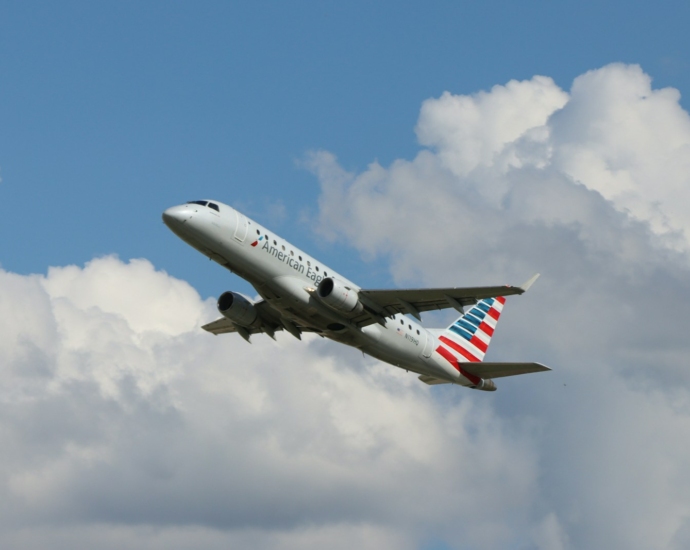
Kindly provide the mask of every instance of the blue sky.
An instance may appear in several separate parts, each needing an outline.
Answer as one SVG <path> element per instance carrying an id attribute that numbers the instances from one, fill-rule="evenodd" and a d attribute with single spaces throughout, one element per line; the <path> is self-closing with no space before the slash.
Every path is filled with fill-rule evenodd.
<path id="1" fill-rule="evenodd" d="M 690 547 L 690 372 L 687 367 L 690 288 L 690 68 L 687 2 L 148 2 L 0 2 L 0 237 L 0 545 L 4 548 L 171 548 L 371 549 L 682 550 Z M 554 372 L 501 379 L 495 394 L 419 384 L 415 376 L 313 335 L 257 338 L 212 337 L 198 328 L 218 316 L 214 298 L 228 289 L 254 294 L 247 284 L 201 256 L 166 230 L 160 215 L 169 206 L 200 197 L 229 203 L 364 287 L 431 286 L 520 283 L 537 271 L 543 275 L 526 296 L 510 298 L 486 360 L 544 362 Z M 439 325 L 440 316 L 424 315 L 425 326 Z"/>
<path id="2" fill-rule="evenodd" d="M 324 244 L 307 221 L 315 213 L 319 187 L 314 177 L 297 164 L 307 151 L 325 149 L 336 154 L 345 168 L 359 171 L 376 159 L 385 166 L 396 158 L 412 158 L 419 149 L 413 130 L 422 101 L 446 91 L 462 95 L 543 73 L 567 90 L 575 76 L 614 61 L 640 64 L 654 79 L 654 87 L 688 88 L 690 73 L 685 27 L 690 10 L 686 2 L 640 3 L 633 9 L 627 2 L 430 2 L 263 2 L 241 3 L 130 2 L 111 4 L 84 2 L 4 2 L 0 7 L 0 176 L 0 192 L 8 203 L 27 207 L 7 210 L 0 223 L 0 264 L 19 273 L 44 272 L 48 265 L 82 264 L 94 256 L 115 253 L 122 258 L 146 257 L 157 266 L 188 280 L 205 296 L 218 294 L 228 283 L 226 274 L 202 264 L 158 223 L 163 208 L 196 197 L 213 197 L 242 208 L 341 271 L 372 286 L 391 285 L 385 265 L 365 266 L 347 247 Z"/>

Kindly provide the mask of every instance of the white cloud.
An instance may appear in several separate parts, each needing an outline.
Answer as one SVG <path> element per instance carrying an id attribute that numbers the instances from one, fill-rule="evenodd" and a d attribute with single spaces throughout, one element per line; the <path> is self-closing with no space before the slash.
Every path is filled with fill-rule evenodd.
<path id="1" fill-rule="evenodd" d="M 536 75 L 531 81 L 518 82 L 514 80 L 503 86 L 494 86 L 490 92 L 480 92 L 473 96 L 455 96 L 446 91 L 439 99 L 429 99 L 423 103 L 417 129 L 418 140 L 422 145 L 435 149 L 442 165 L 457 176 L 466 176 L 481 166 L 493 166 L 506 147 L 525 135 L 536 137 L 535 131 L 543 127 L 551 115 L 567 103 L 568 95 L 555 85 L 552 79 Z"/>
<path id="2" fill-rule="evenodd" d="M 537 474 L 529 417 L 502 422 L 483 398 L 469 394 L 442 404 L 415 377 L 314 337 L 301 342 L 280 334 L 278 343 L 257 337 L 251 346 L 234 337 L 213 337 L 197 328 L 202 321 L 214 318 L 212 299 L 205 302 L 186 284 L 154 269 L 145 259 L 125 263 L 107 256 L 82 267 L 51 268 L 46 276 L 23 276 L 0 271 L 0 317 L 4 325 L 1 362 L 4 383 L 0 403 L 3 456 L 0 460 L 2 511 L 0 538 L 7 547 L 72 546 L 77 539 L 90 541 L 90 547 L 188 548 L 196 540 L 214 546 L 238 544 L 274 548 L 317 547 L 334 538 L 344 547 L 414 547 L 438 531 L 483 547 L 498 547 L 529 528 L 534 509 Z M 185 319 L 169 320 L 172 311 Z"/>
<path id="3" fill-rule="evenodd" d="M 97 524 L 85 526 L 44 527 L 21 530 L 12 533 L 4 540 L 6 548 L 50 548 L 56 550 L 71 550 L 75 548 L 97 548 L 101 550 L 119 550 L 123 548 L 135 548 L 143 550 L 195 550 L 199 548 L 210 550 L 225 550 L 229 548 L 250 548 L 254 550 L 320 550 L 326 547 L 337 550 L 394 548 L 404 550 L 415 547 L 412 542 L 399 533 L 369 525 L 338 525 L 290 530 L 261 530 L 247 529 L 230 532 L 204 527 L 174 527 L 164 528 L 147 526 L 134 528 L 126 526 L 109 524 Z"/>
<path id="4" fill-rule="evenodd" d="M 687 249 L 687 240 L 682 233 L 690 231 L 690 218 L 684 205 L 690 201 L 690 118 L 678 103 L 679 93 L 672 89 L 652 90 L 650 78 L 638 67 L 614 64 L 576 78 L 570 95 L 559 89 L 550 78 L 538 77 L 526 82 L 512 82 L 472 96 L 455 96 L 447 93 L 423 103 L 417 128 L 420 143 L 432 149 L 421 151 L 413 161 L 397 160 L 387 169 L 374 163 L 363 174 L 346 174 L 337 164 L 332 154 L 323 152 L 312 155 L 308 162 L 324 184 L 320 210 L 324 231 L 345 235 L 367 254 L 376 253 L 409 238 L 423 224 L 434 229 L 428 233 L 438 237 L 452 218 L 456 234 L 467 234 L 471 224 L 482 223 L 484 229 L 491 231 L 486 213 L 510 211 L 517 180 L 559 180 L 560 187 L 550 182 L 537 191 L 555 194 L 565 189 L 571 200 L 533 200 L 520 220 L 532 223 L 570 220 L 591 223 L 581 210 L 592 200 L 573 200 L 574 182 L 600 194 L 621 212 L 647 224 L 671 246 Z M 443 220 L 444 228 L 434 218 Z"/>
<path id="5" fill-rule="evenodd" d="M 553 117 L 552 126 L 555 151 L 554 165 L 575 179 L 598 191 L 622 210 L 626 210 L 639 219 L 649 221 L 655 231 L 683 230 L 686 238 L 690 238 L 690 216 L 682 205 L 690 199 L 690 118 L 679 104 L 680 95 L 677 90 L 669 88 L 657 90 L 652 89 L 650 77 L 644 73 L 639 66 L 627 66 L 618 64 L 584 74 L 574 81 L 568 106 Z"/>
<path id="6" fill-rule="evenodd" d="M 122 548 L 316 548 L 417 548 L 438 542 L 453 548 L 627 549 L 687 547 L 690 510 L 690 404 L 686 307 L 690 294 L 686 239 L 684 151 L 690 135 L 674 90 L 651 90 L 649 78 L 637 67 L 614 65 L 580 76 L 568 94 L 544 77 L 512 83 L 469 97 L 447 95 L 424 102 L 417 130 L 424 149 L 411 161 L 399 159 L 386 168 L 375 163 L 359 175 L 344 171 L 331 153 L 315 153 L 308 162 L 322 182 L 321 227 L 371 257 L 387 257 L 399 283 L 452 285 L 515 282 L 537 270 L 544 275 L 527 296 L 510 300 L 488 358 L 540 360 L 555 368 L 553 373 L 502 380 L 495 395 L 421 385 L 415 377 L 318 338 L 255 338 L 251 347 L 239 338 L 209 336 L 198 327 L 216 315 L 212 300 L 202 301 L 193 289 L 141 260 L 96 259 L 85 266 L 51 267 L 46 276 L 26 276 L 0 271 L 0 538 L 3 548 Z"/>
<path id="7" fill-rule="evenodd" d="M 674 548 L 686 538 L 690 485 L 684 466 L 690 458 L 690 373 L 686 365 L 690 349 L 685 332 L 690 320 L 684 304 L 690 300 L 687 204 L 690 192 L 687 147 L 690 142 L 688 115 L 680 106 L 676 89 L 654 90 L 640 67 L 614 64 L 578 77 L 567 94 L 543 76 L 469 96 L 444 95 L 424 102 L 416 131 L 424 149 L 412 160 L 396 160 L 388 168 L 375 163 L 359 175 L 345 172 L 330 152 L 313 153 L 306 161 L 321 181 L 320 226 L 326 235 L 355 246 L 366 258 L 387 257 L 398 284 L 460 285 L 518 283 L 537 270 L 544 275 L 528 296 L 511 299 L 489 359 L 539 359 L 556 369 L 552 374 L 501 381 L 500 398 L 492 404 L 501 421 L 527 414 L 536 421 L 536 439 L 529 444 L 539 458 L 538 499 L 543 515 L 532 523 L 527 548 Z"/>
<path id="8" fill-rule="evenodd" d="M 549 513 L 536 528 L 534 534 L 534 538 L 536 546 L 539 550 L 565 550 L 568 546 L 567 537 L 564 532 L 557 517 L 553 513 Z"/>

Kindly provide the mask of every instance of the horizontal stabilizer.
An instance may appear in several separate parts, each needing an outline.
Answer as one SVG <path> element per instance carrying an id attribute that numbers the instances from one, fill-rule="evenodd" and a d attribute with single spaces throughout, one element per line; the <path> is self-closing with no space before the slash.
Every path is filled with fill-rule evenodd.
<path id="1" fill-rule="evenodd" d="M 498 363 L 484 362 L 475 362 L 471 363 L 461 363 L 464 370 L 484 379 L 490 379 L 524 374 L 538 372 L 550 371 L 551 369 L 539 363 L 522 363 L 502 362 Z"/>
<path id="2" fill-rule="evenodd" d="M 422 375 L 418 377 L 420 381 L 421 381 L 428 385 L 450 384 L 451 382 L 449 381 L 436 378 L 426 375 Z"/>

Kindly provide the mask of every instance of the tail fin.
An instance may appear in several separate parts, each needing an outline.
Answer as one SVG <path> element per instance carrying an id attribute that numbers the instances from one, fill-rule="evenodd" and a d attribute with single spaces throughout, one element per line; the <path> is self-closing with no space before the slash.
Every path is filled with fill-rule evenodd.
<path id="1" fill-rule="evenodd" d="M 505 303 L 505 297 L 495 297 L 481 300 L 439 335 L 439 340 L 460 355 L 459 361 L 479 362 L 483 360 L 496 327 L 499 318 Z"/>

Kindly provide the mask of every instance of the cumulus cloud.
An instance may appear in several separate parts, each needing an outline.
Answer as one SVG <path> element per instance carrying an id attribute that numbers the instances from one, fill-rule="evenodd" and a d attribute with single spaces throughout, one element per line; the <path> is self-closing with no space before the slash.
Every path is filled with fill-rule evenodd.
<path id="1" fill-rule="evenodd" d="M 532 449 L 539 458 L 538 494 L 545 515 L 531 526 L 529 548 L 676 548 L 687 532 L 690 482 L 683 466 L 690 458 L 690 374 L 686 362 L 690 349 L 685 333 L 689 320 L 685 305 L 690 298 L 687 202 L 690 194 L 687 147 L 690 142 L 689 114 L 680 107 L 677 89 L 655 90 L 641 67 L 613 64 L 577 77 L 568 93 L 544 76 L 509 84 L 470 96 L 443 95 L 423 103 L 416 131 L 423 148 L 413 160 L 398 159 L 386 168 L 374 162 L 361 174 L 345 172 L 331 152 L 312 153 L 306 162 L 322 183 L 319 226 L 326 235 L 356 247 L 366 259 L 387 258 L 398 284 L 461 285 L 519 283 L 536 270 L 544 275 L 526 297 L 511 299 L 489 359 L 539 359 L 556 369 L 550 375 L 501 381 L 502 395 L 492 406 L 501 421 L 525 414 L 540 419 Z"/>
<path id="2" fill-rule="evenodd" d="M 437 401 L 433 392 L 410 375 L 314 337 L 301 342 L 280 334 L 277 342 L 257 337 L 251 346 L 234 337 L 214 337 L 198 329 L 201 322 L 217 317 L 211 300 L 203 301 L 187 284 L 153 268 L 148 261 L 104 257 L 80 267 L 51 268 L 45 276 L 0 272 L 2 399 L 0 403 L 3 456 L 0 462 L 2 501 L 1 539 L 5 548 L 73 547 L 77 541 L 89 541 L 89 547 L 191 548 L 196 547 L 313 548 L 319 547 L 414 548 L 439 532 L 484 547 L 498 547 L 529 528 L 536 513 L 537 458 L 529 444 L 534 431 L 528 417 L 502 422 L 484 398 L 468 395 L 463 400 Z"/>
<path id="3" fill-rule="evenodd" d="M 690 511 L 690 407 L 686 304 L 690 295 L 686 213 L 680 208 L 687 188 L 684 152 L 690 133 L 675 90 L 652 90 L 650 78 L 635 66 L 611 65 L 578 77 L 568 92 L 544 76 L 468 96 L 446 94 L 423 103 L 417 129 L 422 150 L 413 160 L 400 159 L 385 167 L 375 163 L 359 175 L 343 170 L 331 152 L 314 153 L 307 161 L 321 182 L 320 211 L 322 233 L 357 248 L 366 257 L 388 259 L 398 284 L 448 285 L 518 283 L 536 270 L 544 274 L 527 296 L 511 298 L 487 358 L 494 360 L 539 360 L 555 368 L 553 373 L 503 379 L 495 395 L 419 384 L 416 377 L 314 336 L 298 341 L 287 335 L 252 340 L 205 334 L 198 326 L 217 317 L 213 303 L 144 260 L 95 259 L 85 266 L 52 267 L 43 275 L 20 275 L 0 270 L 0 480 L 0 538 L 3 548 L 228 548 L 510 548 L 568 550 L 591 548 L 686 548 Z"/>

